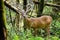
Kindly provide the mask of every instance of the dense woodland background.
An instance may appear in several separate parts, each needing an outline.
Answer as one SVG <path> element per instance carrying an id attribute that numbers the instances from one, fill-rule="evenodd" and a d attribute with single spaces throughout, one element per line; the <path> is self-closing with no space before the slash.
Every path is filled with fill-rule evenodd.
<path id="1" fill-rule="evenodd" d="M 31 30 L 27 30 L 27 32 L 24 32 L 24 27 L 23 29 L 24 23 L 22 15 L 21 17 L 20 9 L 24 10 L 22 9 L 26 10 L 24 11 L 31 9 L 31 11 L 27 13 L 27 14 L 29 18 L 33 17 L 33 18 L 42 16 L 43 15 L 48 15 L 52 17 L 53 19 L 53 20 L 50 27 L 50 40 L 60 40 L 60 0 L 3 0 L 5 6 L 2 6 L 4 8 L 5 7 L 5 13 L 4 11 L 0 12 L 2 13 L 2 12 L 6 14 L 6 24 L 7 36 L 7 40 L 44 40 L 47 38 L 43 35 L 45 34 L 44 30 L 41 30 L 41 33 L 39 29 L 39 33 L 38 31 L 39 34 L 36 36 L 38 37 L 34 37 L 31 32 L 32 28 Z M 0 22 L 4 24 L 5 21 L 2 21 L 4 22 Z M 1 18 L 4 18 L 4 16 L 1 16 Z M 1 6 L 1 1 L 2 2 L 1 0 L 0 4 Z M 2 5 L 3 5 L 3 4 L 2 3 Z M 28 6 L 27 7 L 27 5 L 28 5 Z M 4 9 L 3 8 L 3 10 L 4 10 Z M 0 23 L 0 25 L 1 25 L 1 24 Z M 4 25 L 4 27 L 5 27 L 5 26 Z M 0 8 L 1 9 L 1 7 Z M 0 11 L 1 11 L 1 10 L 0 10 Z"/>

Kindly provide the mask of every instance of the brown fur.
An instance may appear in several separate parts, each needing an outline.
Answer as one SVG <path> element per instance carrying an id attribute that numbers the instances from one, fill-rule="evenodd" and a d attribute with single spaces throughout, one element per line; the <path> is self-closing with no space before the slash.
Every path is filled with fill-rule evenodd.
<path id="1" fill-rule="evenodd" d="M 47 37 L 50 33 L 50 25 L 52 21 L 52 17 L 51 16 L 47 16 L 46 15 L 36 18 L 25 18 L 25 22 L 26 28 L 31 28 L 35 29 L 35 33 L 36 31 L 36 29 L 39 28 L 44 29 L 46 31 L 47 35 Z"/>

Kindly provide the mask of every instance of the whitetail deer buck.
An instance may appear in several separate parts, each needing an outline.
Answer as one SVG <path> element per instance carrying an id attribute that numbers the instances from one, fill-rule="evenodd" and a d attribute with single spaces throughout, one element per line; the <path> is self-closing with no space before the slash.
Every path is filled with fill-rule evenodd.
<path id="1" fill-rule="evenodd" d="M 35 29 L 35 35 L 36 33 L 36 29 L 40 28 L 45 30 L 47 34 L 47 36 L 50 35 L 50 25 L 52 21 L 52 17 L 50 16 L 45 15 L 37 18 L 27 18 L 27 16 L 26 15 L 22 16 L 24 17 L 25 26 L 24 27 L 25 29 L 30 28 L 28 29 L 32 28 Z M 23 14 L 23 13 L 22 12 L 22 14 Z"/>
<path id="2" fill-rule="evenodd" d="M 35 29 L 35 33 L 36 33 L 36 29 L 40 28 L 45 30 L 47 34 L 45 35 L 49 36 L 50 34 L 50 25 L 52 21 L 52 17 L 50 16 L 45 15 L 37 18 L 28 18 L 26 14 L 26 13 L 30 11 L 30 9 L 25 11 L 24 10 L 20 10 L 22 15 L 24 19 L 25 24 L 24 28 L 27 29 L 28 27 L 28 29 L 32 28 Z M 25 28 L 25 26 L 26 26 L 26 27 Z"/>

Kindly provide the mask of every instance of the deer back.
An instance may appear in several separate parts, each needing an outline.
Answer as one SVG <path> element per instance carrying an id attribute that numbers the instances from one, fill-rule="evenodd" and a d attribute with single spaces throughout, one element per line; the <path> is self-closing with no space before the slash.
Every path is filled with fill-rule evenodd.
<path id="1" fill-rule="evenodd" d="M 52 18 L 53 17 L 47 16 L 40 16 L 42 17 L 34 18 L 26 18 L 26 22 L 25 22 L 28 27 L 37 28 L 44 28 L 51 24 Z"/>

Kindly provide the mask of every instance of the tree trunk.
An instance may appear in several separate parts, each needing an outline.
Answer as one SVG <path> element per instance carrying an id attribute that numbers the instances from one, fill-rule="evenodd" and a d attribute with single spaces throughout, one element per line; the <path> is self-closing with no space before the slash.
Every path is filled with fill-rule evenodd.
<path id="1" fill-rule="evenodd" d="M 19 20 L 20 19 L 20 15 L 19 14 L 16 14 L 16 26 L 19 28 L 19 21 L 21 21 Z M 19 6 L 19 0 L 16 0 L 16 6 L 17 6 L 17 10 Z M 18 11 L 20 11 L 18 10 Z"/>
<path id="2" fill-rule="evenodd" d="M 42 12 L 43 12 L 44 4 L 44 0 L 39 0 L 40 4 L 38 4 L 38 10 L 37 17 L 41 16 Z"/>
<path id="3" fill-rule="evenodd" d="M 5 12 L 3 0 L 0 0 L 0 40 L 6 40 L 7 36 L 6 35 L 6 21 L 5 16 L 6 18 L 5 13 Z"/>
<path id="4" fill-rule="evenodd" d="M 53 10 L 54 13 L 58 14 L 60 10 L 60 7 L 54 7 Z M 60 5 L 60 0 L 53 0 L 53 3 L 59 5 Z"/>
<path id="5" fill-rule="evenodd" d="M 27 0 L 23 0 L 23 9 L 26 11 Z M 26 27 L 25 23 L 26 24 L 25 20 L 24 19 L 24 24 L 23 28 L 24 26 L 24 31 L 26 31 L 25 25 Z"/>
<path id="6" fill-rule="evenodd" d="M 27 0 L 23 0 L 23 9 L 26 11 Z"/>

